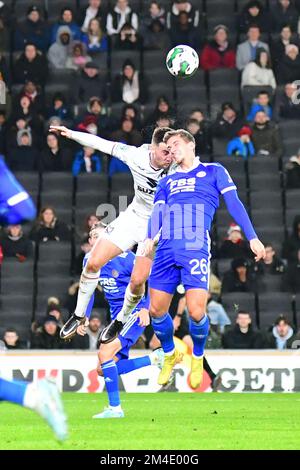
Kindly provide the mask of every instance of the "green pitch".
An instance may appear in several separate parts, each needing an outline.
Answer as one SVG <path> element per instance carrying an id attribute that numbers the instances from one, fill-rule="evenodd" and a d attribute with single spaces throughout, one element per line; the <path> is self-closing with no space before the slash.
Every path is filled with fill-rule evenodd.
<path id="1" fill-rule="evenodd" d="M 63 397 L 69 419 L 70 439 L 61 445 L 54 440 L 51 432 L 41 419 L 32 412 L 18 406 L 5 403 L 0 404 L 0 449 L 102 449 L 106 450 L 119 449 L 196 449 L 300 449 L 300 394 L 239 394 L 213 393 L 193 394 L 171 393 L 145 394 L 122 394 L 123 408 L 126 414 L 124 419 L 108 420 L 91 420 L 92 415 L 101 412 L 106 403 L 106 395 L 65 393 Z"/>

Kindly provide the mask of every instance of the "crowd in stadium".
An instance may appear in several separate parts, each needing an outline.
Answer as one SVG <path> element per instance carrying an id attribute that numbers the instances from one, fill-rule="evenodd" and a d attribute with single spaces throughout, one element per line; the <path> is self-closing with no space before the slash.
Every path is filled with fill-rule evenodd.
<path id="1" fill-rule="evenodd" d="M 39 216 L 34 224 L 9 226 L 1 229 L 0 248 L 1 277 L 0 336 L 2 347 L 51 349 L 70 348 L 95 349 L 98 334 L 107 322 L 107 306 L 100 287 L 97 291 L 94 311 L 85 337 L 77 337 L 67 344 L 59 340 L 59 329 L 74 309 L 83 257 L 91 248 L 88 242 L 89 229 L 97 219 L 95 212 L 100 203 L 116 203 L 121 195 L 132 197 L 133 189 L 128 167 L 120 161 L 61 138 L 48 127 L 53 123 L 135 146 L 149 143 L 156 126 L 184 127 L 195 136 L 197 153 L 204 162 L 220 161 L 230 171 L 267 252 L 266 259 L 256 264 L 240 229 L 221 206 L 212 231 L 213 253 L 208 314 L 212 325 L 207 348 L 253 349 L 262 348 L 289 349 L 297 336 L 300 305 L 300 145 L 299 141 L 300 97 L 300 40 L 300 0 L 247 1 L 237 0 L 161 1 L 131 0 L 9 0 L 0 2 L 0 156 L 32 196 L 39 210 Z M 165 68 L 166 52 L 176 44 L 189 44 L 199 53 L 200 67 L 195 76 L 185 81 L 172 78 Z M 176 336 L 191 345 L 186 319 L 184 291 L 178 287 L 171 309 Z M 150 327 L 137 347 L 156 347 Z"/>

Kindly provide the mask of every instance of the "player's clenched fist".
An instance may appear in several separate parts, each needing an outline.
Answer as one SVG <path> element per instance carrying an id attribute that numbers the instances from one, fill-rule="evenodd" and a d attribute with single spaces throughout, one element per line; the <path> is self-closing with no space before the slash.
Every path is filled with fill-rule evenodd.
<path id="1" fill-rule="evenodd" d="M 260 259 L 264 259 L 266 255 L 265 248 L 261 241 L 257 238 L 250 240 L 250 247 L 252 251 L 256 256 L 255 255 L 255 260 L 257 263 Z"/>
<path id="2" fill-rule="evenodd" d="M 64 137 L 71 138 L 72 132 L 71 130 L 64 126 L 50 126 L 49 132 L 56 132 L 60 134 L 60 135 Z"/>

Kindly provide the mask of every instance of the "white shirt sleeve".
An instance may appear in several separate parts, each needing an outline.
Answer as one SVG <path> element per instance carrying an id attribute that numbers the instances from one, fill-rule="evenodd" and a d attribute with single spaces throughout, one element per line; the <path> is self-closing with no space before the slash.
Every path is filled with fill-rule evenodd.
<path id="1" fill-rule="evenodd" d="M 112 155 L 120 160 L 126 164 L 130 167 L 134 166 L 141 158 L 142 154 L 144 153 L 143 148 L 144 147 L 137 147 L 129 145 L 122 143 L 115 143 L 113 148 L 112 151 Z"/>
<path id="2" fill-rule="evenodd" d="M 114 147 L 116 143 L 102 138 L 88 133 L 80 132 L 76 131 L 72 131 L 71 135 L 71 139 L 75 141 L 84 146 L 90 147 L 100 151 L 107 154 L 112 155 L 112 152 Z"/>

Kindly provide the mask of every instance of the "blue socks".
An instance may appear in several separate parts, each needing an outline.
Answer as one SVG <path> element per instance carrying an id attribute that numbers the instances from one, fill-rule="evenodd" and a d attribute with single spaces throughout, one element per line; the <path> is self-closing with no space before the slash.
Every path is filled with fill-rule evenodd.
<path id="1" fill-rule="evenodd" d="M 198 322 L 190 318 L 189 326 L 189 330 L 194 344 L 193 351 L 193 356 L 203 356 L 204 352 L 204 348 L 209 331 L 209 320 L 207 315 L 206 315 Z"/>
<path id="2" fill-rule="evenodd" d="M 154 331 L 161 343 L 161 345 L 165 353 L 171 353 L 175 348 L 173 337 L 174 330 L 172 318 L 168 312 L 161 317 L 157 318 L 152 318 L 152 326 Z"/>
<path id="3" fill-rule="evenodd" d="M 140 358 L 127 359 L 119 360 L 116 364 L 117 370 L 119 375 L 128 373 L 134 370 L 145 367 L 151 365 L 151 361 L 149 356 L 138 357 Z"/>
<path id="4" fill-rule="evenodd" d="M 119 387 L 118 382 L 118 372 L 116 364 L 113 359 L 108 361 L 103 363 L 102 362 L 101 366 L 103 373 L 104 378 L 109 399 L 110 406 L 115 407 L 120 405 Z"/>
<path id="5" fill-rule="evenodd" d="M 25 404 L 24 403 L 24 397 L 26 389 L 28 385 L 28 383 L 16 381 L 8 381 L 4 379 L 0 378 L 0 401 L 7 401 L 21 405 Z"/>

